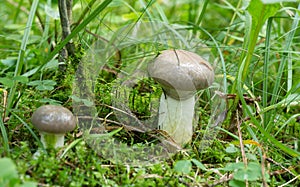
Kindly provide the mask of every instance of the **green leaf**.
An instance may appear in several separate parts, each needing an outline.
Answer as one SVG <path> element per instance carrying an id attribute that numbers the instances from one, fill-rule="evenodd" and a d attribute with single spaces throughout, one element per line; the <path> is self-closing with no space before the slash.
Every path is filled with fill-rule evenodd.
<path id="1" fill-rule="evenodd" d="M 178 161 L 175 163 L 174 170 L 177 172 L 185 174 L 191 173 L 190 172 L 192 168 L 192 164 L 190 160 L 182 160 Z"/>
<path id="2" fill-rule="evenodd" d="M 226 147 L 225 151 L 228 153 L 235 153 L 239 150 L 232 144 L 231 144 L 227 147 Z"/>
<path id="3" fill-rule="evenodd" d="M 32 81 L 27 84 L 27 85 L 32 86 L 36 86 L 36 89 L 41 91 L 48 90 L 49 90 L 49 91 L 54 89 L 54 87 L 56 84 L 56 82 L 52 80 L 34 80 L 36 81 Z"/>
<path id="4" fill-rule="evenodd" d="M 234 173 L 234 179 L 241 181 L 245 181 L 246 180 L 251 181 L 255 181 L 260 179 L 262 175 L 261 170 L 261 165 L 260 167 L 259 163 L 253 162 L 248 163 L 248 164 L 246 168 L 240 169 Z"/>
<path id="5" fill-rule="evenodd" d="M 36 81 L 32 81 L 27 84 L 27 85 L 32 86 L 36 86 L 41 84 L 41 81 L 39 80 L 34 80 Z"/>
<path id="6" fill-rule="evenodd" d="M 23 83 L 23 84 L 28 82 L 28 78 L 24 76 L 18 75 L 20 76 L 16 76 L 11 79 L 17 82 Z"/>
<path id="7" fill-rule="evenodd" d="M 6 66 L 10 67 L 16 64 L 17 60 L 17 58 L 8 58 L 0 60 L 1 63 Z"/>
<path id="8" fill-rule="evenodd" d="M 20 180 L 18 175 L 17 168 L 14 162 L 9 158 L 0 158 L 0 186 L 12 186 L 31 187 L 36 187 L 37 185 L 37 183 L 27 181 L 22 184 L 20 184 Z"/>
<path id="9" fill-rule="evenodd" d="M 53 69 L 57 69 L 59 65 L 59 63 L 57 59 L 54 59 L 50 60 L 50 61 L 46 63 L 46 65 L 42 67 L 43 72 L 45 70 Z"/>
<path id="10" fill-rule="evenodd" d="M 262 27 L 265 23 L 268 18 L 275 15 L 278 10 L 280 9 L 280 5 L 278 4 L 267 4 L 267 5 L 262 3 L 261 0 L 252 0 L 248 6 L 246 10 L 247 10 L 246 18 L 246 22 L 245 29 L 246 27 L 245 34 L 245 44 L 244 48 L 246 48 L 246 50 L 250 51 L 250 54 L 247 54 L 248 58 L 252 57 L 253 51 L 255 47 L 258 36 L 259 33 Z M 248 68 L 248 63 L 250 62 L 246 62 L 246 67 L 244 68 Z"/>
<path id="11" fill-rule="evenodd" d="M 75 95 L 71 95 L 70 98 L 73 99 L 74 102 L 81 102 L 83 100 Z"/>
<path id="12" fill-rule="evenodd" d="M 94 103 L 93 102 L 86 99 L 81 100 L 83 101 L 84 105 L 90 107 L 94 105 Z"/>
<path id="13" fill-rule="evenodd" d="M 13 83 L 18 83 L 18 82 L 22 83 L 26 83 L 28 82 L 28 78 L 23 76 L 17 76 L 10 78 L 6 77 L 0 78 L 0 83 L 1 83 L 5 86 L 9 88 L 10 88 L 15 84 Z"/>
<path id="14" fill-rule="evenodd" d="M 89 99 L 82 99 L 74 95 L 70 96 L 71 100 L 72 98 L 74 102 L 83 102 L 85 106 L 89 106 L 88 107 L 95 105 L 94 104 L 93 102 L 88 100 Z"/>
<path id="15" fill-rule="evenodd" d="M 191 159 L 192 162 L 199 168 L 205 171 L 207 171 L 207 168 L 199 161 L 195 159 Z"/>
<path id="16" fill-rule="evenodd" d="M 55 86 L 57 84 L 56 81 L 50 80 L 42 80 L 42 84 L 50 86 Z"/>
<path id="17" fill-rule="evenodd" d="M 245 167 L 244 163 L 240 162 L 236 162 L 238 163 L 229 163 L 225 166 L 226 167 L 221 169 L 221 170 L 228 171 L 233 171 L 245 168 Z"/>
<path id="18" fill-rule="evenodd" d="M 0 168 L 4 168 L 6 169 L 1 169 L 0 172 L 0 180 L 1 178 L 0 182 L 2 180 L 9 180 L 14 178 L 18 178 L 18 175 L 16 167 L 14 163 L 11 159 L 7 158 L 1 158 L 0 161 Z"/>
<path id="19" fill-rule="evenodd" d="M 278 4 L 264 4 L 260 1 L 262 0 L 252 0 L 247 8 L 248 11 L 252 17 L 252 27 L 254 30 L 256 26 L 263 25 L 269 17 L 274 16 L 279 9 L 280 9 L 280 5 Z M 261 29 L 261 27 L 260 27 L 257 29 Z"/>
<path id="20" fill-rule="evenodd" d="M 5 77 L 4 78 L 0 78 L 0 83 L 1 83 L 5 86 L 9 88 L 13 86 L 13 82 L 14 83 L 12 79 Z"/>
<path id="21" fill-rule="evenodd" d="M 45 85 L 38 85 L 36 88 L 37 90 L 42 91 L 50 91 L 54 89 L 54 87 L 53 86 Z"/>
<path id="22" fill-rule="evenodd" d="M 34 74 L 38 71 L 41 66 L 37 66 L 37 67 L 30 70 L 23 74 L 21 75 L 28 77 Z"/>
<path id="23" fill-rule="evenodd" d="M 246 14 L 246 24 L 245 28 L 246 28 L 245 34 L 246 34 L 245 38 L 246 42 L 245 41 L 246 46 L 251 53 L 252 54 L 247 54 L 252 56 L 253 51 L 255 47 L 259 32 L 265 23 L 268 18 L 275 15 L 278 10 L 280 9 L 280 5 L 278 4 L 264 4 L 259 0 L 251 0 L 250 3 L 246 9 L 248 14 Z"/>
<path id="24" fill-rule="evenodd" d="M 246 183 L 243 181 L 234 180 L 230 180 L 229 182 L 229 186 L 232 187 L 246 187 Z"/>
<path id="25" fill-rule="evenodd" d="M 257 158 L 255 154 L 247 153 L 246 154 L 246 158 L 247 156 L 248 160 L 257 161 Z"/>

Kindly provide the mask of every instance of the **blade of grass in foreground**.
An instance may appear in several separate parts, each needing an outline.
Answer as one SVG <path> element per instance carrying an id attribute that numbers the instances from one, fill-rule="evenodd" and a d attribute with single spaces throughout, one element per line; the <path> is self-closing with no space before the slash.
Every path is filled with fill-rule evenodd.
<path id="1" fill-rule="evenodd" d="M 268 71 L 270 48 L 270 42 L 272 23 L 272 17 L 271 17 L 268 19 L 266 32 L 265 49 L 264 61 L 263 70 L 263 85 L 262 102 L 263 108 L 267 107 L 268 101 Z M 264 128 L 267 127 L 269 116 L 271 114 L 265 113 L 263 113 L 263 126 Z"/>
<path id="2" fill-rule="evenodd" d="M 280 7 L 279 3 L 271 4 L 264 4 L 259 0 L 251 0 L 247 8 L 246 14 L 245 33 L 243 46 L 243 50 L 239 60 L 237 76 L 240 74 L 242 75 L 240 82 L 245 82 L 249 71 L 250 64 L 257 44 L 257 40 L 260 32 L 265 23 L 268 19 L 276 14 Z M 243 97 L 243 93 L 239 94 L 240 92 L 237 87 L 238 82 L 235 80 L 232 86 L 231 93 L 238 93 L 230 107 L 232 109 L 229 111 L 228 118 L 230 120 L 234 117 L 233 113 L 236 111 L 240 98 Z"/>
<path id="3" fill-rule="evenodd" d="M 17 61 L 14 74 L 14 77 L 19 76 L 23 67 L 24 56 L 26 49 L 30 33 L 32 25 L 34 18 L 35 13 L 39 2 L 39 0 L 34 0 L 32 3 L 32 4 L 28 18 L 25 30 L 24 29 L 24 34 L 21 45 Z M 9 97 L 8 95 L 6 110 L 7 110 L 6 115 L 5 117 L 9 115 L 15 96 L 16 89 L 17 85 L 17 83 L 18 82 L 14 81 L 9 93 Z"/>
<path id="4" fill-rule="evenodd" d="M 0 128 L 2 136 L 3 144 L 4 152 L 6 152 L 6 154 L 9 158 L 10 156 L 10 151 L 8 138 L 4 123 L 3 124 L 2 114 L 0 116 Z"/>

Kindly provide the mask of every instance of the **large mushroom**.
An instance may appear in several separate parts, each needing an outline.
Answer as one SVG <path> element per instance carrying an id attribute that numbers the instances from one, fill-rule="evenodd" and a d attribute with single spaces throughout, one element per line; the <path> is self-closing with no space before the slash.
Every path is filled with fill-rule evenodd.
<path id="1" fill-rule="evenodd" d="M 183 50 L 163 50 L 148 66 L 148 72 L 150 77 L 151 77 L 162 86 L 164 93 L 161 97 L 160 102 L 158 125 L 158 129 L 166 131 L 173 139 L 176 143 L 182 146 L 191 140 L 193 132 L 193 124 L 195 100 L 196 91 L 209 87 L 214 82 L 214 71 L 211 65 L 205 60 L 195 53 Z"/>
<path id="2" fill-rule="evenodd" d="M 73 130 L 76 126 L 76 119 L 70 110 L 61 106 L 51 105 L 46 105 L 39 107 L 33 114 L 31 120 L 33 125 L 37 128 L 40 133 L 41 137 L 41 141 L 43 144 L 45 148 L 58 148 L 63 146 L 64 144 L 64 134 Z"/>

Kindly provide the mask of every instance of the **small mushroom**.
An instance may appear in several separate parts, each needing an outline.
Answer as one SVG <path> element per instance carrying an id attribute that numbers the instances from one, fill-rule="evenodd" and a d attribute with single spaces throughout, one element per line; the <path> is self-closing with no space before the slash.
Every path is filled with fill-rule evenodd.
<path id="1" fill-rule="evenodd" d="M 153 61 L 148 64 L 148 72 L 150 77 L 151 77 L 162 86 L 164 93 L 161 97 L 160 102 L 158 125 L 158 129 L 166 131 L 173 139 L 176 143 L 182 146 L 191 140 L 193 132 L 193 122 L 196 91 L 209 87 L 214 82 L 214 71 L 211 65 L 205 60 L 195 53 L 183 50 L 163 50 Z"/>
<path id="2" fill-rule="evenodd" d="M 31 120 L 33 125 L 39 130 L 41 137 L 41 141 L 43 144 L 45 148 L 58 148 L 63 146 L 64 144 L 64 134 L 73 130 L 76 126 L 76 119 L 73 115 L 71 111 L 61 106 L 51 105 L 46 105 L 39 107 L 33 114 Z"/>

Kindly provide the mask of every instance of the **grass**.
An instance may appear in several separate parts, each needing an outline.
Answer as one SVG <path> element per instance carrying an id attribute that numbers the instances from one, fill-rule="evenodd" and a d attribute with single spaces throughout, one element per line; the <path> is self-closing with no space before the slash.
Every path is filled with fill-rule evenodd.
<path id="1" fill-rule="evenodd" d="M 248 6 L 243 0 L 229 1 L 167 1 L 110 1 L 74 1 L 73 12 L 73 22 L 71 34 L 62 41 L 60 25 L 55 15 L 57 3 L 49 1 L 14 1 L 6 0 L 0 8 L 2 18 L 0 36 L 0 105 L 0 157 L 8 157 L 0 160 L 1 167 L 11 168 L 0 172 L 0 185 L 13 186 L 19 185 L 36 186 L 171 186 L 296 186 L 300 184 L 299 116 L 300 96 L 299 78 L 300 70 L 299 41 L 299 3 L 291 2 L 264 4 L 257 0 L 253 0 Z M 197 93 L 198 100 L 195 112 L 193 141 L 180 151 L 166 150 L 172 143 L 165 132 L 156 129 L 159 99 L 163 89 L 147 75 L 147 63 L 155 57 L 161 50 L 174 48 L 184 49 L 196 52 L 208 59 L 215 69 L 216 78 L 211 88 Z M 72 110 L 78 118 L 78 128 L 65 136 L 65 147 L 57 150 L 45 150 L 38 159 L 33 159 L 34 152 L 42 147 L 37 130 L 33 128 L 30 119 L 32 113 L 40 106 L 45 104 L 60 104 Z M 64 62 L 68 69 L 61 71 L 58 59 L 59 52 L 71 39 L 76 46 L 76 53 Z M 164 146 L 158 143 L 161 139 L 166 140 Z M 45 12 L 46 4 L 52 8 Z"/>

